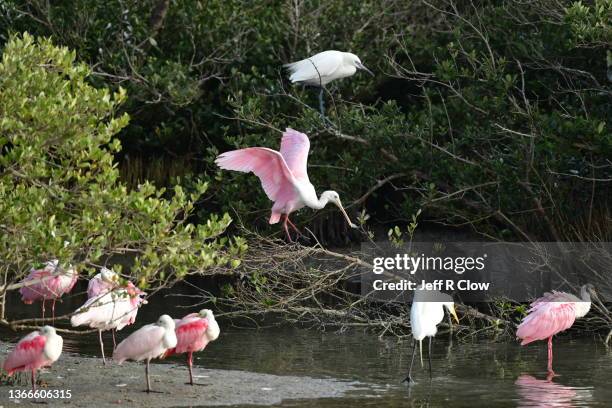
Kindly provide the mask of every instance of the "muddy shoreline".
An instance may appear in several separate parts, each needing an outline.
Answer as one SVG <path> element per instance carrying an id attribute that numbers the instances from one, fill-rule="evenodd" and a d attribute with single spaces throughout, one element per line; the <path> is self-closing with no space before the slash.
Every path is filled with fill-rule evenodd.
<path id="1" fill-rule="evenodd" d="M 125 362 L 121 365 L 112 363 L 104 367 L 100 359 L 81 356 L 69 353 L 63 353 L 59 360 L 49 369 L 43 370 L 38 377 L 42 383 L 38 388 L 42 390 L 71 390 L 71 399 L 10 399 L 10 390 L 30 390 L 29 375 L 24 375 L 21 384 L 9 385 L 3 383 L 0 387 L 0 406 L 97 407 L 175 407 L 194 406 L 273 405 L 288 400 L 302 400 L 322 398 L 339 398 L 360 388 L 358 383 L 321 378 L 270 375 L 244 371 L 194 368 L 195 381 L 201 385 L 187 386 L 188 372 L 186 366 L 156 362 L 151 364 L 151 374 L 152 388 L 157 392 L 148 394 L 143 391 L 145 387 L 144 363 Z M 0 343 L 0 348 L 3 358 L 13 346 L 6 343 Z"/>

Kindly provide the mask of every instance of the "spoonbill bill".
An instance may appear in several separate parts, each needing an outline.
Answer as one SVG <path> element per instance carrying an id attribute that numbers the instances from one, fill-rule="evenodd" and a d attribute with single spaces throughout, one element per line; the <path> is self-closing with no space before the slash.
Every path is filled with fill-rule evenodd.
<path id="1" fill-rule="evenodd" d="M 589 312 L 591 305 L 591 294 L 596 296 L 593 285 L 587 284 L 581 287 L 580 294 L 580 298 L 572 294 L 555 291 L 545 293 L 542 297 L 537 299 L 532 303 L 527 315 L 518 327 L 516 334 L 517 338 L 522 340 L 521 345 L 525 345 L 537 340 L 548 340 L 548 372 L 554 375 L 552 364 L 553 359 L 552 342 L 553 336 L 571 327 L 577 318 L 582 318 Z"/>
<path id="2" fill-rule="evenodd" d="M 138 289 L 129 281 L 126 287 L 111 290 L 100 296 L 88 299 L 85 304 L 76 310 L 71 318 L 71 323 L 73 327 L 83 326 L 84 325 L 98 330 L 103 363 L 106 364 L 102 334 L 103 331 L 112 330 L 121 330 L 126 326 L 134 323 L 140 305 L 147 302 L 141 297 L 147 294 Z"/>
<path id="3" fill-rule="evenodd" d="M 20 340 L 15 347 L 9 354 L 3 364 L 3 369 L 7 372 L 10 377 L 14 372 L 25 371 L 31 371 L 32 390 L 36 390 L 35 374 L 38 369 L 49 366 L 59 359 L 63 346 L 63 338 L 57 334 L 55 328 L 51 326 L 44 326 L 38 331 L 32 332 Z"/>
<path id="4" fill-rule="evenodd" d="M 354 75 L 358 69 L 364 70 L 373 76 L 375 75 L 363 65 L 359 57 L 355 54 L 333 50 L 327 50 L 302 60 L 284 65 L 290 74 L 289 78 L 292 83 L 302 83 L 307 85 L 320 87 L 319 101 L 321 114 L 324 115 L 324 108 L 323 97 L 324 87 L 332 81 Z"/>
<path id="5" fill-rule="evenodd" d="M 139 361 L 146 360 L 145 372 L 146 374 L 147 393 L 152 392 L 149 373 L 150 369 L 150 359 L 163 357 L 168 350 L 177 346 L 177 338 L 175 332 L 175 322 L 169 315 L 162 315 L 156 323 L 149 324 L 144 326 L 130 335 L 118 345 L 114 352 L 113 357 L 119 364 L 126 360 L 130 360 Z"/>
<path id="6" fill-rule="evenodd" d="M 193 313 L 186 316 L 179 320 L 175 320 L 176 328 L 177 343 L 176 347 L 168 350 L 167 355 L 182 353 L 187 353 L 187 362 L 189 370 L 189 384 L 194 386 L 192 369 L 193 361 L 193 353 L 204 350 L 208 343 L 217 339 L 220 333 L 220 329 L 212 311 L 207 309 L 203 309 L 197 313 Z"/>
<path id="7" fill-rule="evenodd" d="M 25 285 L 20 288 L 21 300 L 26 304 L 31 304 L 36 301 L 41 301 L 42 305 L 42 316 L 44 319 L 45 311 L 45 302 L 52 299 L 52 314 L 53 320 L 55 315 L 55 304 L 57 299 L 72 290 L 77 281 L 78 275 L 75 269 L 71 267 L 67 270 L 65 270 L 59 266 L 59 261 L 55 259 L 47 262 L 43 268 L 39 269 L 31 268 L 29 275 L 21 282 Z"/>
<path id="8" fill-rule="evenodd" d="M 412 356 L 409 371 L 407 376 L 402 382 L 408 381 L 410 384 L 414 383 L 411 374 L 416 351 L 417 340 L 419 343 L 421 366 L 423 366 L 422 349 L 422 342 L 425 337 L 429 337 L 429 373 L 431 379 L 432 373 L 431 357 L 432 351 L 432 340 L 437 332 L 437 325 L 443 321 L 445 307 L 458 324 L 459 321 L 454 306 L 453 300 L 451 296 L 435 290 L 426 290 L 421 286 L 415 292 L 410 313 L 410 321 L 413 339 L 414 339 Z"/>
<path id="9" fill-rule="evenodd" d="M 260 179 L 263 189 L 270 200 L 274 202 L 269 220 L 270 224 L 278 223 L 284 214 L 283 226 L 289 240 L 291 239 L 287 225 L 288 224 L 299 234 L 297 228 L 289 219 L 289 214 L 306 206 L 316 210 L 322 209 L 330 202 L 338 207 L 351 227 L 358 228 L 351 221 L 343 207 L 338 194 L 334 191 L 324 191 L 318 199 L 314 186 L 310 183 L 307 172 L 307 162 L 310 143 L 307 135 L 287 127 L 281 141 L 280 152 L 264 147 L 252 147 L 223 153 L 216 158 L 215 162 L 221 169 L 238 171 L 247 173 L 252 172 Z"/>

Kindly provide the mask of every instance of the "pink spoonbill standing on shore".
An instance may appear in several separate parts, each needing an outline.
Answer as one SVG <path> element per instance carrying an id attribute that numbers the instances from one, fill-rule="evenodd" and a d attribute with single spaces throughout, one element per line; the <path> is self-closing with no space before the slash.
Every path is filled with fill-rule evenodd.
<path id="1" fill-rule="evenodd" d="M 25 371 L 31 371 L 32 390 L 36 390 L 35 374 L 38 369 L 52 365 L 61 355 L 63 344 L 63 338 L 57 334 L 55 328 L 51 326 L 44 326 L 39 331 L 35 331 L 22 338 L 17 344 L 14 350 L 10 352 L 3 364 L 3 369 L 7 372 L 10 377 L 14 372 Z"/>
<path id="2" fill-rule="evenodd" d="M 552 340 L 553 336 L 571 327 L 577 318 L 582 318 L 589 312 L 591 305 L 591 294 L 595 296 L 594 287 L 590 284 L 586 284 L 581 287 L 580 298 L 572 294 L 555 291 L 546 294 L 532 302 L 528 314 L 517 328 L 516 337 L 522 340 L 521 345 L 525 345 L 537 340 L 548 340 L 548 372 L 554 374 L 552 366 L 553 357 L 552 344 Z"/>
<path id="3" fill-rule="evenodd" d="M 55 306 L 56 300 L 65 294 L 70 292 L 76 284 L 78 274 L 75 269 L 71 267 L 67 270 L 63 270 L 59 265 L 59 261 L 56 259 L 47 262 L 44 268 L 38 269 L 32 268 L 29 274 L 22 282 L 24 285 L 20 290 L 22 297 L 22 301 L 26 304 L 31 304 L 36 301 L 41 301 L 42 307 L 42 316 L 44 319 L 45 311 L 45 302 L 52 299 L 52 317 L 55 318 Z"/>
<path id="4" fill-rule="evenodd" d="M 338 194 L 334 191 L 324 191 L 318 199 L 314 186 L 310 183 L 307 172 L 307 162 L 310 145 L 309 139 L 306 134 L 287 128 L 282 137 L 280 151 L 262 147 L 252 147 L 226 152 L 218 156 L 215 161 L 218 166 L 223 169 L 248 173 L 253 172 L 260 180 L 267 197 L 274 202 L 269 223 L 274 224 L 279 222 L 284 215 L 283 226 L 289 240 L 291 240 L 287 223 L 299 234 L 297 228 L 289 219 L 289 214 L 306 206 L 316 210 L 322 209 L 330 202 L 338 207 L 351 227 L 358 228 L 351 221 L 343 207 Z"/>
<path id="5" fill-rule="evenodd" d="M 139 361 L 146 360 L 145 372 L 146 376 L 147 393 L 152 392 L 149 373 L 150 369 L 150 359 L 163 357 L 169 349 L 176 347 L 177 343 L 177 338 L 175 332 L 175 322 L 169 315 L 162 315 L 156 323 L 146 325 L 133 333 L 120 343 L 114 351 L 113 358 L 119 364 L 126 360 L 130 360 Z"/>
<path id="6" fill-rule="evenodd" d="M 134 324 L 139 307 L 147 301 L 141 297 L 147 294 L 138 289 L 129 281 L 126 287 L 116 289 L 108 291 L 101 296 L 89 298 L 80 308 L 76 310 L 71 318 L 71 325 L 75 327 L 86 325 L 91 328 L 97 329 L 99 334 L 99 339 L 103 363 L 106 364 L 102 335 L 102 331 L 113 330 L 113 345 L 115 349 L 115 343 L 114 330 L 122 330 L 125 326 Z"/>
<path id="7" fill-rule="evenodd" d="M 182 353 L 187 353 L 187 362 L 189 370 L 189 384 L 194 386 L 193 377 L 193 353 L 204 350 L 208 343 L 217 339 L 220 333 L 220 329 L 212 311 L 207 309 L 204 309 L 199 312 L 190 314 L 179 320 L 175 320 L 176 328 L 177 343 L 176 347 L 168 350 L 167 355 Z"/>

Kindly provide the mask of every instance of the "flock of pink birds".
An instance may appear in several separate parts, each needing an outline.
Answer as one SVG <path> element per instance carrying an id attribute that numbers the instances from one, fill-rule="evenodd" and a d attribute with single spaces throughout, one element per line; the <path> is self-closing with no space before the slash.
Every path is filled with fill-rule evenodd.
<path id="1" fill-rule="evenodd" d="M 120 364 L 125 360 L 146 361 L 146 391 L 151 392 L 149 373 L 151 359 L 186 353 L 189 372 L 189 384 L 194 385 L 192 368 L 194 352 L 202 351 L 208 343 L 217 339 L 220 333 L 220 329 L 211 310 L 204 309 L 197 313 L 191 313 L 181 319 L 173 320 L 169 315 L 163 315 L 154 323 L 146 325 L 135 331 L 117 345 L 115 341 L 115 332 L 135 322 L 139 307 L 148 302 L 143 298 L 146 294 L 138 289 L 132 282 L 121 283 L 119 275 L 108 269 L 103 269 L 89 281 L 87 290 L 88 300 L 72 314 L 71 323 L 73 327 L 84 326 L 98 330 L 103 363 L 107 365 L 102 338 L 102 332 L 111 330 L 113 334 L 113 360 Z M 63 339 L 52 326 L 46 326 L 29 334 L 20 340 L 4 361 L 3 368 L 9 376 L 22 371 L 31 373 L 32 389 L 36 389 L 36 372 L 43 367 L 51 366 L 60 357 L 63 346 Z M 49 262 L 41 269 L 32 269 L 29 274 L 22 282 L 21 293 L 23 302 L 27 305 L 40 300 L 44 318 L 45 302 L 52 301 L 53 306 L 59 298 L 73 289 L 79 275 L 73 267 L 66 270 L 60 267 L 57 259 Z"/>
<path id="2" fill-rule="evenodd" d="M 103 362 L 106 363 L 102 332 L 110 330 L 113 335 L 113 359 L 120 364 L 125 360 L 146 361 L 147 391 L 151 391 L 149 376 L 150 360 L 176 353 L 186 353 L 190 380 L 193 385 L 193 353 L 203 350 L 209 342 L 218 338 L 220 330 L 211 310 L 205 310 L 174 320 L 167 315 L 161 316 L 157 322 L 141 327 L 116 346 L 115 332 L 135 322 L 138 308 L 146 302 L 144 293 L 130 282 L 121 285 L 119 276 L 111 270 L 103 270 L 89 281 L 87 302 L 75 311 L 71 319 L 72 326 L 85 326 L 98 330 Z M 357 227 L 349 220 L 336 191 L 324 191 L 318 199 L 314 186 L 310 183 L 307 172 L 307 162 L 310 144 L 306 134 L 288 128 L 283 134 L 279 151 L 261 147 L 252 147 L 223 153 L 215 161 L 222 169 L 253 173 L 260 179 L 263 189 L 273 204 L 269 223 L 274 224 L 282 220 L 287 237 L 291 240 L 289 225 L 300 234 L 288 217 L 291 213 L 305 207 L 321 209 L 331 202 L 338 207 L 351 227 Z M 580 298 L 564 292 L 547 293 L 532 303 L 531 308 L 517 330 L 517 337 L 522 340 L 522 345 L 538 340 L 548 340 L 548 370 L 552 373 L 552 337 L 572 326 L 576 318 L 584 316 L 590 310 L 592 286 L 586 285 L 582 287 Z M 44 326 L 41 330 L 30 333 L 19 342 L 4 362 L 4 370 L 10 375 L 18 371 L 31 371 L 32 387 L 35 388 L 35 372 L 42 367 L 49 366 L 60 357 L 63 341 L 52 326 Z M 41 269 L 33 269 L 24 281 L 21 290 L 22 300 L 28 304 L 41 300 L 43 316 L 46 302 L 51 300 L 53 317 L 56 300 L 73 289 L 78 277 L 73 267 L 63 271 L 57 260 L 52 260 Z"/>

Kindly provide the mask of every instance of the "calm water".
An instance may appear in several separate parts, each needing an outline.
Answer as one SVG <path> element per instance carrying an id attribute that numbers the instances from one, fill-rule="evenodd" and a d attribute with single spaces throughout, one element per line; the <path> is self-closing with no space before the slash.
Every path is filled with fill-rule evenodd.
<path id="1" fill-rule="evenodd" d="M 399 342 L 391 337 L 379 338 L 370 334 L 356 331 L 339 333 L 276 327 L 256 329 L 232 327 L 220 319 L 222 330 L 221 338 L 210 345 L 205 352 L 199 354 L 195 363 L 208 368 L 233 369 L 281 375 L 285 374 L 332 378 L 359 382 L 361 389 L 341 399 L 301 401 L 286 401 L 283 406 L 341 407 L 352 406 L 387 407 L 409 406 L 414 407 L 492 407 L 577 407 L 612 406 L 612 352 L 605 349 L 601 343 L 590 339 L 557 339 L 554 345 L 555 355 L 554 368 L 559 375 L 550 381 L 546 379 L 546 344 L 542 342 L 523 347 L 513 343 L 495 343 L 487 341 L 464 343 L 449 341 L 448 337 L 436 339 L 433 352 L 433 379 L 429 380 L 427 369 L 421 368 L 417 358 L 413 375 L 418 384 L 409 387 L 400 383 L 406 375 L 410 359 L 410 341 Z M 65 337 L 65 350 L 95 356 L 99 354 L 97 335 Z M 161 306 L 148 306 L 139 313 L 139 322 L 145 323 L 155 320 Z M 1 339 L 12 340 L 20 336 L 0 331 Z M 128 328 L 119 334 L 119 339 L 130 333 L 132 329 Z M 180 316 L 188 312 L 181 309 L 172 314 Z M 111 348 L 110 337 L 106 336 L 107 350 Z"/>

